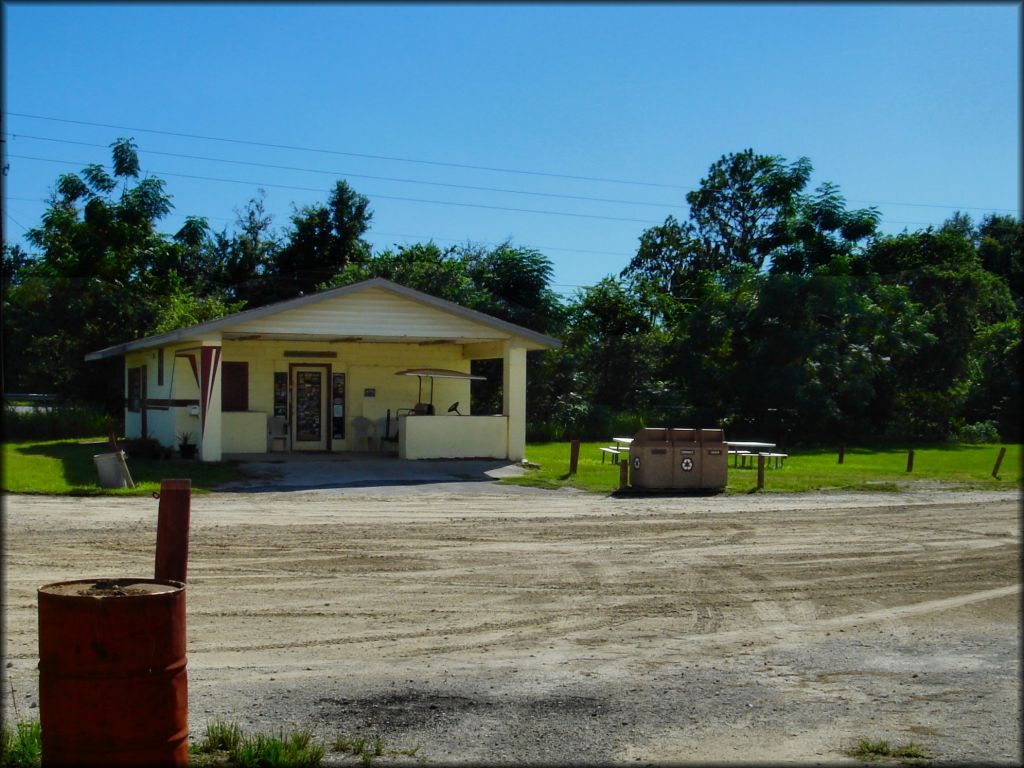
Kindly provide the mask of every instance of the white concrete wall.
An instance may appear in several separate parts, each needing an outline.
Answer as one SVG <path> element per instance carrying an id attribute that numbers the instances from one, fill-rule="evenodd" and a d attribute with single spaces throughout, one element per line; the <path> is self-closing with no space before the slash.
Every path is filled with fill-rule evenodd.
<path id="1" fill-rule="evenodd" d="M 401 418 L 399 436 L 399 457 L 405 459 L 448 458 L 488 458 L 503 459 L 507 457 L 506 447 L 508 420 L 503 416 L 470 416 L 437 415 L 432 416 L 410 416 Z"/>
<path id="2" fill-rule="evenodd" d="M 470 362 L 462 358 L 462 348 L 457 345 L 421 345 L 413 343 L 378 343 L 287 341 L 253 341 L 235 342 L 227 339 L 223 345 L 224 361 L 249 361 L 249 410 L 268 415 L 273 414 L 273 378 L 275 372 L 289 373 L 289 365 L 328 364 L 332 373 L 346 373 L 346 391 L 345 404 L 346 436 L 344 440 L 332 440 L 331 451 L 356 450 L 351 420 L 363 415 L 376 422 L 378 439 L 383 433 L 384 420 L 390 407 L 393 421 L 399 408 L 410 408 L 416 403 L 418 382 L 416 377 L 396 376 L 397 371 L 413 367 L 435 367 L 469 372 Z M 461 413 L 469 413 L 470 390 L 468 381 L 438 379 L 435 383 L 434 402 L 437 409 L 443 412 L 454 402 L 459 400 Z M 296 358 L 283 356 L 286 350 L 337 353 L 335 358 Z M 423 401 L 430 401 L 430 380 L 425 378 L 423 384 Z M 375 397 L 364 396 L 365 389 L 375 389 Z"/>
<path id="3" fill-rule="evenodd" d="M 352 420 L 363 415 L 376 422 L 378 438 L 382 436 L 387 409 L 391 409 L 393 435 L 398 428 L 396 410 L 411 408 L 417 401 L 418 379 L 414 377 L 395 375 L 398 370 L 421 367 L 443 368 L 470 373 L 469 345 L 443 344 L 239 340 L 222 340 L 222 361 L 249 362 L 249 412 L 222 414 L 221 450 L 230 453 L 266 453 L 266 420 L 273 412 L 273 373 L 289 371 L 289 365 L 328 364 L 332 373 L 346 373 L 346 439 L 332 441 L 333 452 L 356 450 Z M 470 382 L 465 380 L 435 379 L 433 398 L 438 420 L 445 415 L 448 407 L 458 400 L 461 416 L 444 416 L 457 421 L 435 427 L 439 431 L 423 432 L 424 446 L 418 446 L 416 437 L 408 448 L 417 457 L 440 456 L 438 441 L 458 438 L 461 455 L 520 459 L 525 438 L 525 350 L 500 344 L 493 351 L 503 351 L 506 360 L 504 388 L 506 393 L 506 416 L 492 416 L 490 421 L 470 420 Z M 164 348 L 165 384 L 158 386 L 156 349 L 126 355 L 126 367 L 147 365 L 147 396 L 152 399 L 198 402 L 201 394 L 187 357 L 174 358 L 175 351 L 194 349 L 199 363 L 197 344 L 193 342 Z M 147 418 L 150 435 L 166 446 L 177 446 L 177 434 L 190 431 L 193 443 L 200 443 L 200 420 L 184 405 L 163 410 L 149 409 Z M 299 358 L 283 356 L 286 350 L 337 353 L 333 358 Z M 126 433 L 128 437 L 140 435 L 140 414 L 126 412 Z M 430 379 L 423 378 L 422 402 L 430 402 Z M 220 370 L 215 389 L 218 402 L 223 374 Z M 367 389 L 375 389 L 375 397 L 364 396 Z M 471 432 L 445 432 L 460 427 Z M 483 348 L 477 343 L 472 350 L 477 353 Z"/>
<path id="4" fill-rule="evenodd" d="M 267 414 L 260 412 L 251 412 L 223 412 L 222 450 L 225 453 L 266 453 L 268 448 L 267 439 Z"/>

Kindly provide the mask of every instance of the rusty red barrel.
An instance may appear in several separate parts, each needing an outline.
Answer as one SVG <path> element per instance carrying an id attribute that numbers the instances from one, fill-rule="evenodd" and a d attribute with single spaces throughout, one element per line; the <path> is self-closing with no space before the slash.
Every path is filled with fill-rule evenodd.
<path id="1" fill-rule="evenodd" d="M 185 585 L 177 581 L 134 578 L 75 580 L 44 585 L 38 589 L 39 649 L 39 703 L 43 766 L 80 765 L 187 766 L 188 756 Z"/>

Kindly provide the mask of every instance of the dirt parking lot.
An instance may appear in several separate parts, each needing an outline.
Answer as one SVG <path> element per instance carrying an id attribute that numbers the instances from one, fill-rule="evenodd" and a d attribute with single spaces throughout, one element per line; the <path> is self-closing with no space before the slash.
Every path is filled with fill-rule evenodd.
<path id="1" fill-rule="evenodd" d="M 252 729 L 307 724 L 327 741 L 338 735 L 381 735 L 392 748 L 414 748 L 430 763 L 665 763 L 686 761 L 852 763 L 843 751 L 863 738 L 918 743 L 937 762 L 1020 763 L 1020 502 L 1016 493 L 941 492 L 623 499 L 568 492 L 502 492 L 484 494 L 438 490 L 211 494 L 193 497 L 188 613 L 190 713 L 194 739 L 209 719 L 224 715 Z M 11 689 L 22 717 L 36 712 L 36 589 L 45 582 L 97 576 L 152 575 L 157 501 L 148 498 L 114 499 L 7 496 L 4 500 L 5 717 L 12 717 Z"/>

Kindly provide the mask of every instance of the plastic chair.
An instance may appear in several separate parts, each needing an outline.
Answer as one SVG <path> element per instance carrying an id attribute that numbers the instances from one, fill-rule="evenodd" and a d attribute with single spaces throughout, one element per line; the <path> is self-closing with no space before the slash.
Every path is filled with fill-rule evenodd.
<path id="1" fill-rule="evenodd" d="M 282 450 L 289 451 L 289 438 L 290 440 L 287 418 L 279 416 L 274 416 L 269 418 L 268 423 L 268 450 L 272 451 L 274 446 L 274 440 L 282 440 Z"/>
<path id="2" fill-rule="evenodd" d="M 372 440 L 376 435 L 376 425 L 368 418 L 364 416 L 353 418 L 352 423 L 354 443 L 355 448 L 358 450 L 361 440 L 366 438 L 366 451 L 372 450 Z"/>

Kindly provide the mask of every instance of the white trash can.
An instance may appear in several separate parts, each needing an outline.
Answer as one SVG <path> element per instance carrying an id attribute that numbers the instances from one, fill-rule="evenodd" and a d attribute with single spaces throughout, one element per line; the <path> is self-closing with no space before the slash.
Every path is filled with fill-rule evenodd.
<path id="1" fill-rule="evenodd" d="M 99 483 L 102 488 L 111 488 L 134 487 L 126 467 L 123 451 L 114 453 L 98 454 L 93 456 L 99 475 Z"/>

